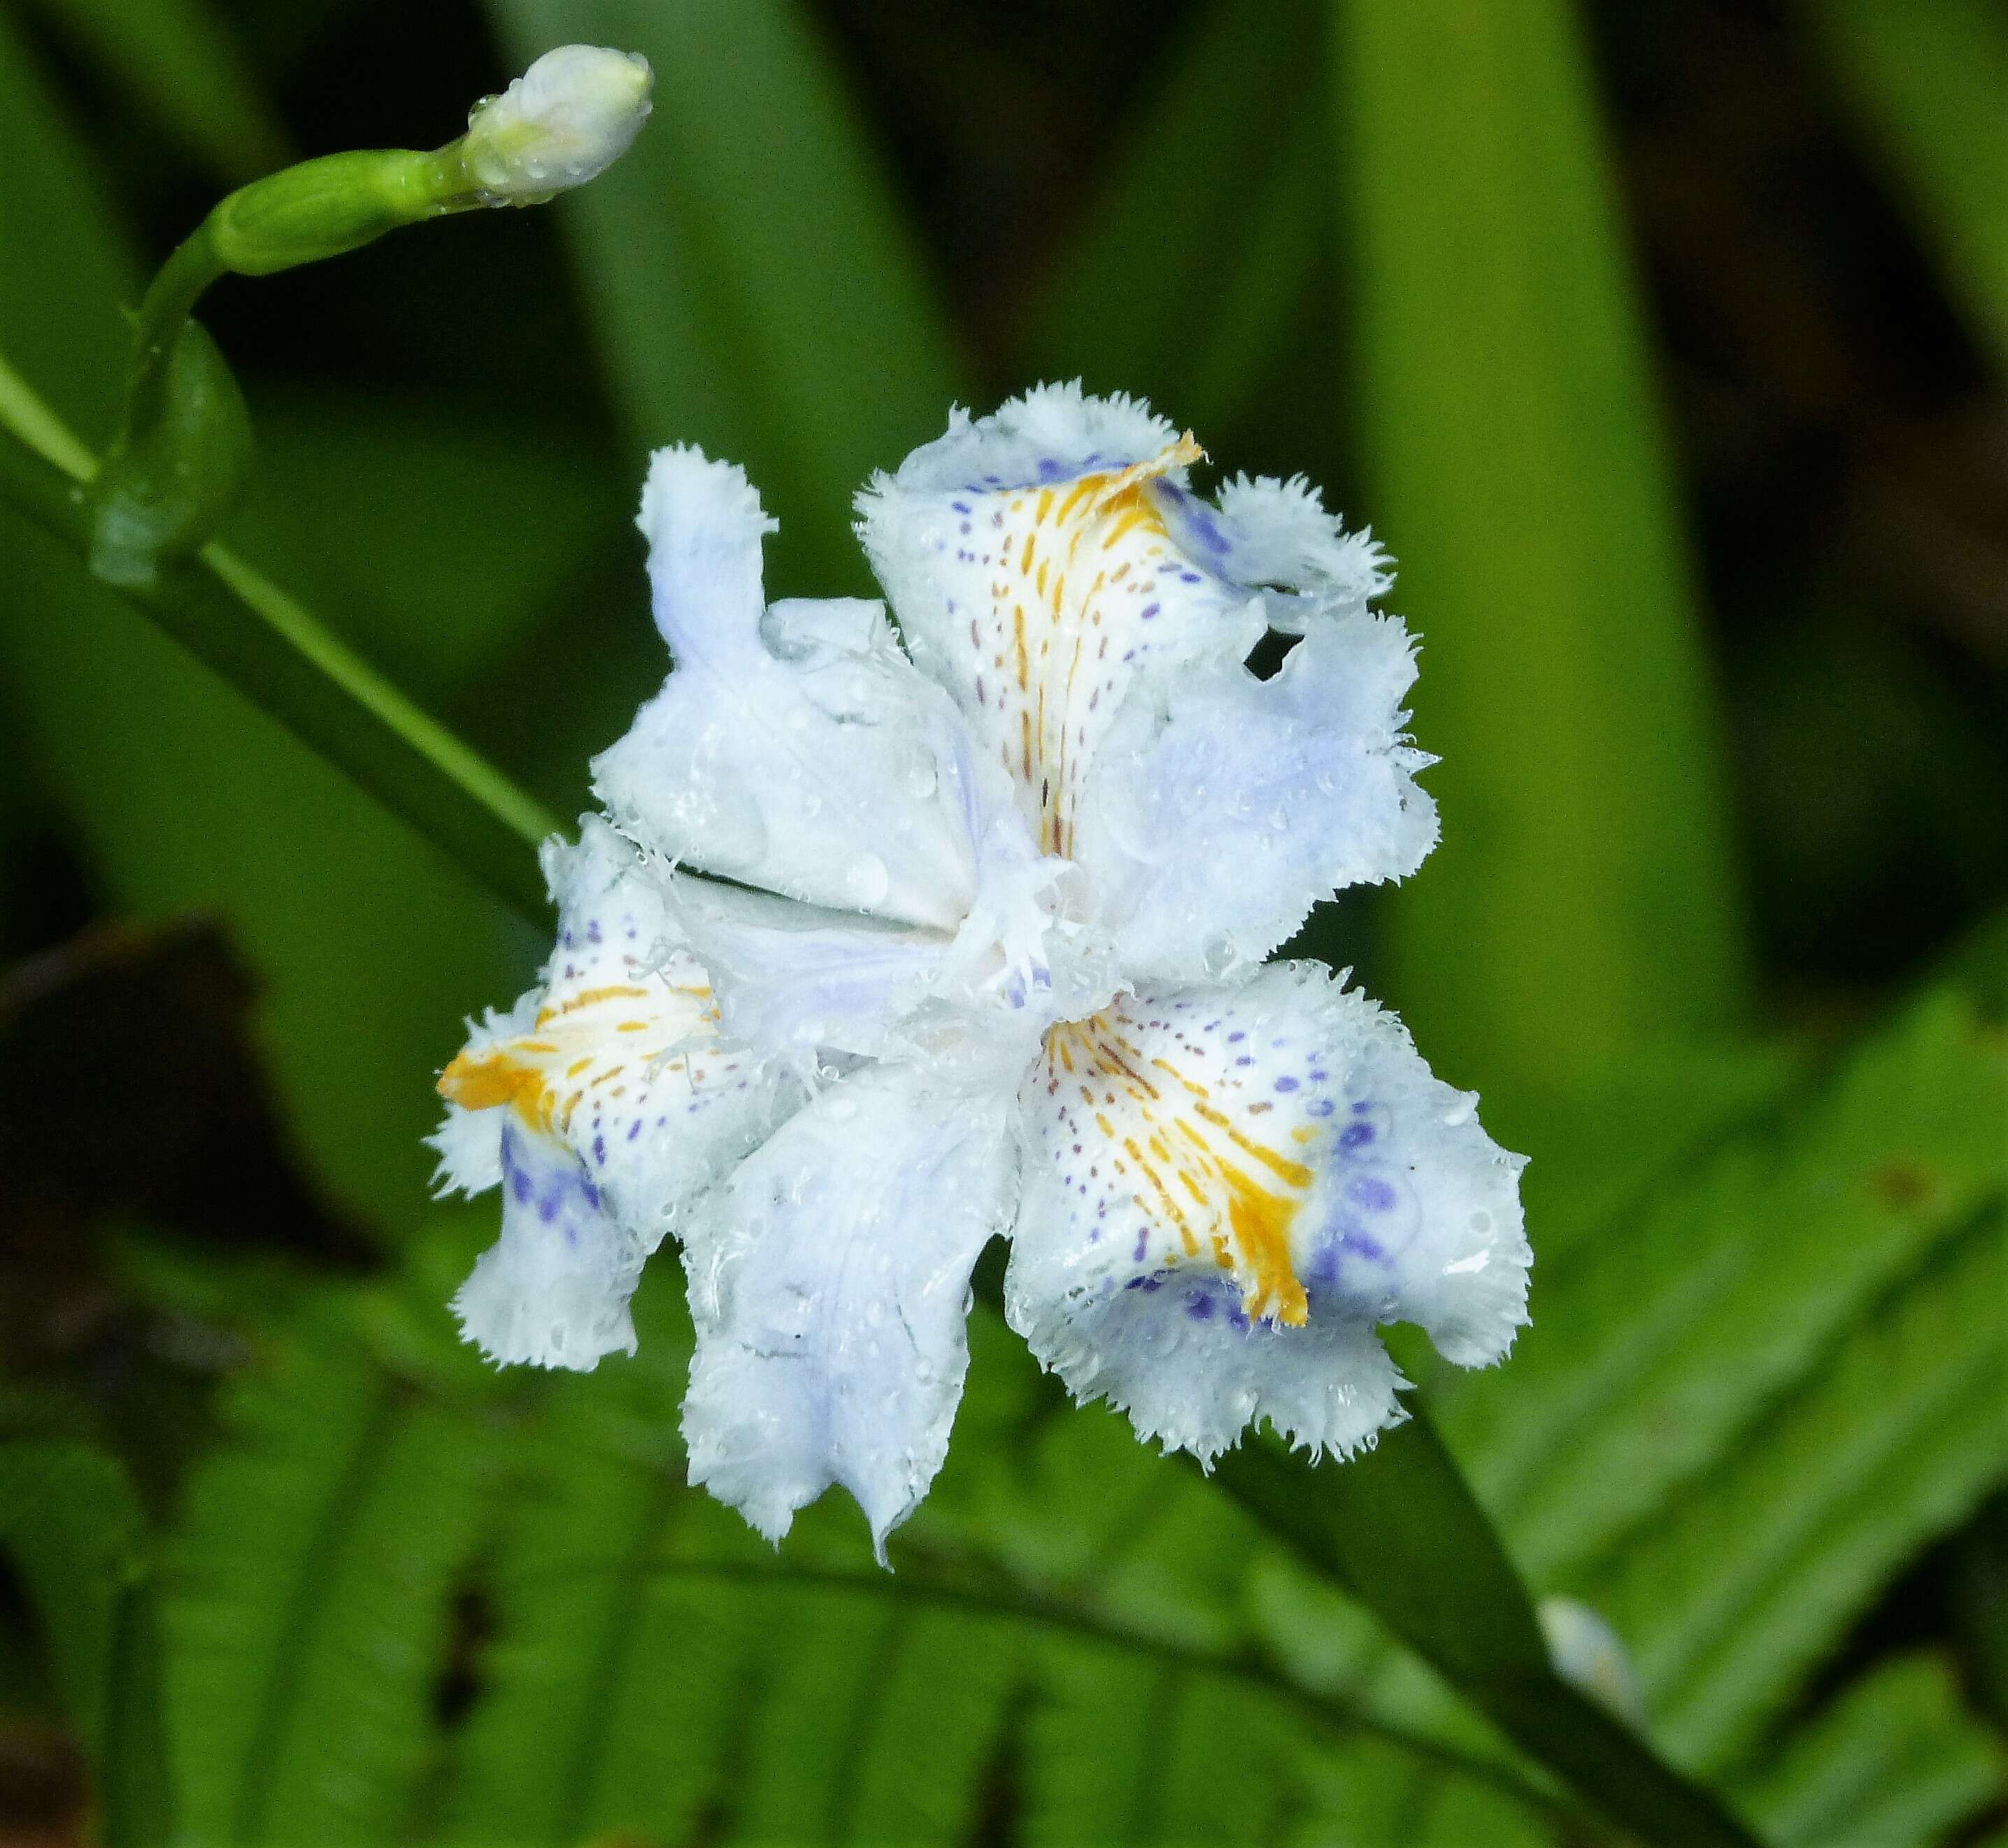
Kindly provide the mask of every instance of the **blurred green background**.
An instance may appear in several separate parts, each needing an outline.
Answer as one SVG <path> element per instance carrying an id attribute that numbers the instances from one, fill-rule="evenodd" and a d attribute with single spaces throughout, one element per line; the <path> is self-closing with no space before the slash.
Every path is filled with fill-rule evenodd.
<path id="1" fill-rule="evenodd" d="M 437 144 L 539 51 L 578 39 L 647 51 L 657 104 L 635 152 L 576 197 L 405 231 L 338 262 L 214 290 L 203 312 L 250 398 L 260 461 L 232 542 L 561 815 L 585 804 L 586 767 L 663 674 L 631 518 L 647 449 L 681 439 L 744 462 L 782 526 L 768 553 L 771 594 L 868 593 L 848 497 L 944 422 L 1048 376 L 1146 394 L 1227 472 L 1306 473 L 1400 560 L 1394 606 L 1423 640 L 1415 715 L 1445 840 L 1408 887 L 1321 910 L 1300 949 L 1358 968 L 1529 1170 L 1534 1326 L 1502 1371 L 1452 1382 L 1405 1353 L 1535 1590 L 1589 1602 L 1628 1646 L 1660 1749 L 1721 1785 L 1782 1843 L 1978 1843 L 2008 1830 L 2008 1461 L 2003 1443 L 2004 952 L 2008 928 L 2008 20 L 1985 0 L 1667 1 L 1358 0 L 942 6 L 917 0 L 0 0 L 0 352 L 96 447 L 116 415 L 127 306 L 220 193 L 288 160 L 351 146 Z M 12 1436 L 0 1492 L 0 1843 L 144 1840 L 164 1814 L 194 1843 L 1575 1843 L 1602 1837 L 1497 1788 L 1511 1751 L 1338 1596 L 1103 1409 L 1074 1412 L 985 1318 L 952 1460 L 882 1576 L 848 1504 L 815 1509 L 776 1560 L 681 1482 L 681 1280 L 659 1261 L 638 1305 L 643 1352 L 582 1379 L 496 1378 L 454 1345 L 444 1303 L 493 1217 L 427 1200 L 432 1080 L 472 1013 L 530 979 L 539 937 L 0 505 L 0 1411 Z M 135 1586 L 159 1632 L 160 1739 L 108 1689 Z"/>

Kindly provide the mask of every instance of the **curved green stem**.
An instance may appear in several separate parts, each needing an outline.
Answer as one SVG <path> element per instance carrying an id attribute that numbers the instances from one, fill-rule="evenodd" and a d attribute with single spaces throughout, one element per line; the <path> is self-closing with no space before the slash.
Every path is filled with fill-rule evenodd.
<path id="1" fill-rule="evenodd" d="M 147 428 L 159 415 L 168 364 L 179 334 L 205 289 L 227 271 L 215 250 L 207 221 L 175 249 L 150 283 L 137 313 L 134 349 L 122 424 L 123 434 Z"/>

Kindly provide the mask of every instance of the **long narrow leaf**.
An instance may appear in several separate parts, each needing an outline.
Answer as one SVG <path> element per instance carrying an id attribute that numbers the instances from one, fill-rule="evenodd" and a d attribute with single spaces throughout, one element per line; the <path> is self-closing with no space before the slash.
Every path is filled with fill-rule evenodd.
<path id="1" fill-rule="evenodd" d="M 1826 1705 L 1749 1791 L 1749 1802 L 1781 1848 L 1926 1848 L 2008 1790 L 2008 1754 L 1960 1705 L 1956 1681 L 1946 1663 L 1921 1655 L 1900 1659 L 1876 1670 Z"/>
<path id="2" fill-rule="evenodd" d="M 1940 254 L 1946 280 L 1964 302 L 1975 330 L 1990 341 L 1998 363 L 2008 367 L 2008 203 L 2001 179 L 2008 168 L 2008 20 L 1987 0 L 1802 0 L 1797 10 L 1806 28 L 1822 46 L 1859 112 L 1868 143 L 1887 157 L 1900 190 L 1914 203 L 1918 222 Z"/>
<path id="3" fill-rule="evenodd" d="M 205 0 L 34 0 L 37 5 L 209 170 L 210 176 L 226 187 L 240 185 L 292 159 L 286 134 L 228 28 Z"/>
<path id="4" fill-rule="evenodd" d="M 1025 340 L 1031 373 L 1084 377 L 1091 389 L 1148 394 L 1169 415 L 1217 437 L 1288 329 L 1329 233 L 1324 202 L 1330 140 L 1314 105 L 1322 24 L 1315 0 L 1283 0 L 1257 7 L 1213 0 L 1168 48 L 1167 65 L 1115 150 Z M 1258 113 L 1275 123 L 1275 133 L 1248 132 Z"/>
<path id="5" fill-rule="evenodd" d="M 1577 1071 L 1642 1038 L 1713 1030 L 1736 1019 L 1741 984 L 1741 911 L 1727 836 L 1717 738 L 1665 450 L 1579 28 L 1566 0 L 1501 7 L 1483 0 L 1335 0 L 1332 87 L 1349 240 L 1341 252 L 1374 526 L 1401 560 L 1398 603 L 1423 636 L 1425 665 L 1416 697 L 1416 735 L 1444 760 L 1430 776 L 1446 820 L 1444 844 L 1395 905 L 1398 998 L 1440 1069 L 1494 1087 Z"/>
<path id="6" fill-rule="evenodd" d="M 1264 1525 L 1320 1571 L 1342 1583 L 1515 1742 L 1603 1814 L 1658 1848 L 1752 1848 L 1754 1839 L 1715 1797 L 1658 1758 L 1649 1744 L 1556 1674 L 1527 1595 L 1496 1536 L 1429 1419 L 1419 1412 L 1345 1466 L 1309 1471 L 1269 1443 L 1250 1444 L 1220 1460 L 1218 1477 Z"/>

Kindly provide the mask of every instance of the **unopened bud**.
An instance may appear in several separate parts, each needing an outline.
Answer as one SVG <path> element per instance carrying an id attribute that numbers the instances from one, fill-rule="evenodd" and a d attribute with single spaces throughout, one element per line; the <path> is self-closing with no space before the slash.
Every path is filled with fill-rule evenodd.
<path id="1" fill-rule="evenodd" d="M 533 203 L 592 179 L 631 147 L 650 111 L 653 73 L 643 55 L 590 46 L 570 44 L 542 55 L 502 94 L 476 106 L 460 149 L 466 171 L 493 203 Z"/>
<path id="2" fill-rule="evenodd" d="M 1628 1654 L 1618 1635 L 1596 1610 L 1574 1599 L 1552 1596 L 1540 1602 L 1536 1612 L 1551 1658 L 1558 1674 L 1634 1727 L 1642 1727 L 1646 1721 L 1643 1698 Z"/>

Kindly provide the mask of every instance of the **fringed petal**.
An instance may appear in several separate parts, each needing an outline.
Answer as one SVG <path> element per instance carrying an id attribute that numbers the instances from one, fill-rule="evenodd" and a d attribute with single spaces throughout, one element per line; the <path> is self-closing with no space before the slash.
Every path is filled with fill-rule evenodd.
<path id="1" fill-rule="evenodd" d="M 1396 620 L 1358 612 L 1317 624 L 1266 681 L 1231 663 L 1173 680 L 1160 701 L 1133 701 L 1099 758 L 1083 804 L 1076 856 L 1128 973 L 1139 981 L 1177 982 L 1218 977 L 1260 962 L 1297 931 L 1317 901 L 1354 884 L 1401 878 L 1415 871 L 1437 839 L 1436 808 L 1415 777 L 1432 760 L 1406 744 L 1402 699 L 1414 677 L 1412 641 Z"/>
<path id="2" fill-rule="evenodd" d="M 792 1120 L 693 1213 L 684 1237 L 698 1348 L 683 1419 L 692 1478 L 777 1541 L 797 1511 L 833 1483 L 849 1489 L 865 1514 L 882 1561 L 885 1539 L 921 1500 L 942 1461 L 967 1366 L 965 1325 L 971 1270 L 986 1240 L 1007 1224 L 1017 1175 L 1008 1093 L 961 1090 L 925 1065 L 875 1065 L 840 1082 Z"/>
<path id="3" fill-rule="evenodd" d="M 852 600 L 762 602 L 760 544 L 772 526 L 741 472 L 685 448 L 656 454 L 642 503 L 657 622 L 677 663 L 660 693 L 641 710 L 630 733 L 594 761 L 595 789 L 617 825 L 662 857 L 810 903 L 953 931 L 969 909 L 976 887 L 965 726 L 951 705 L 900 651 L 879 604 Z"/>
<path id="4" fill-rule="evenodd" d="M 1499 1359 L 1524 1319 L 1528 1263 L 1517 1189 L 1522 1160 L 1498 1150 L 1478 1126 L 1472 1100 L 1433 1079 L 1399 1023 L 1311 964 L 1282 964 L 1235 988 L 1194 987 L 1125 997 L 1080 1026 L 1055 1028 L 1026 1089 L 1027 1165 L 1006 1291 L 1012 1323 L 1080 1397 L 1102 1397 L 1129 1412 L 1140 1433 L 1210 1458 L 1260 1419 L 1310 1447 L 1346 1454 L 1396 1415 L 1395 1373 L 1371 1330 L 1397 1319 L 1420 1323 L 1448 1358 L 1465 1366 Z"/>

